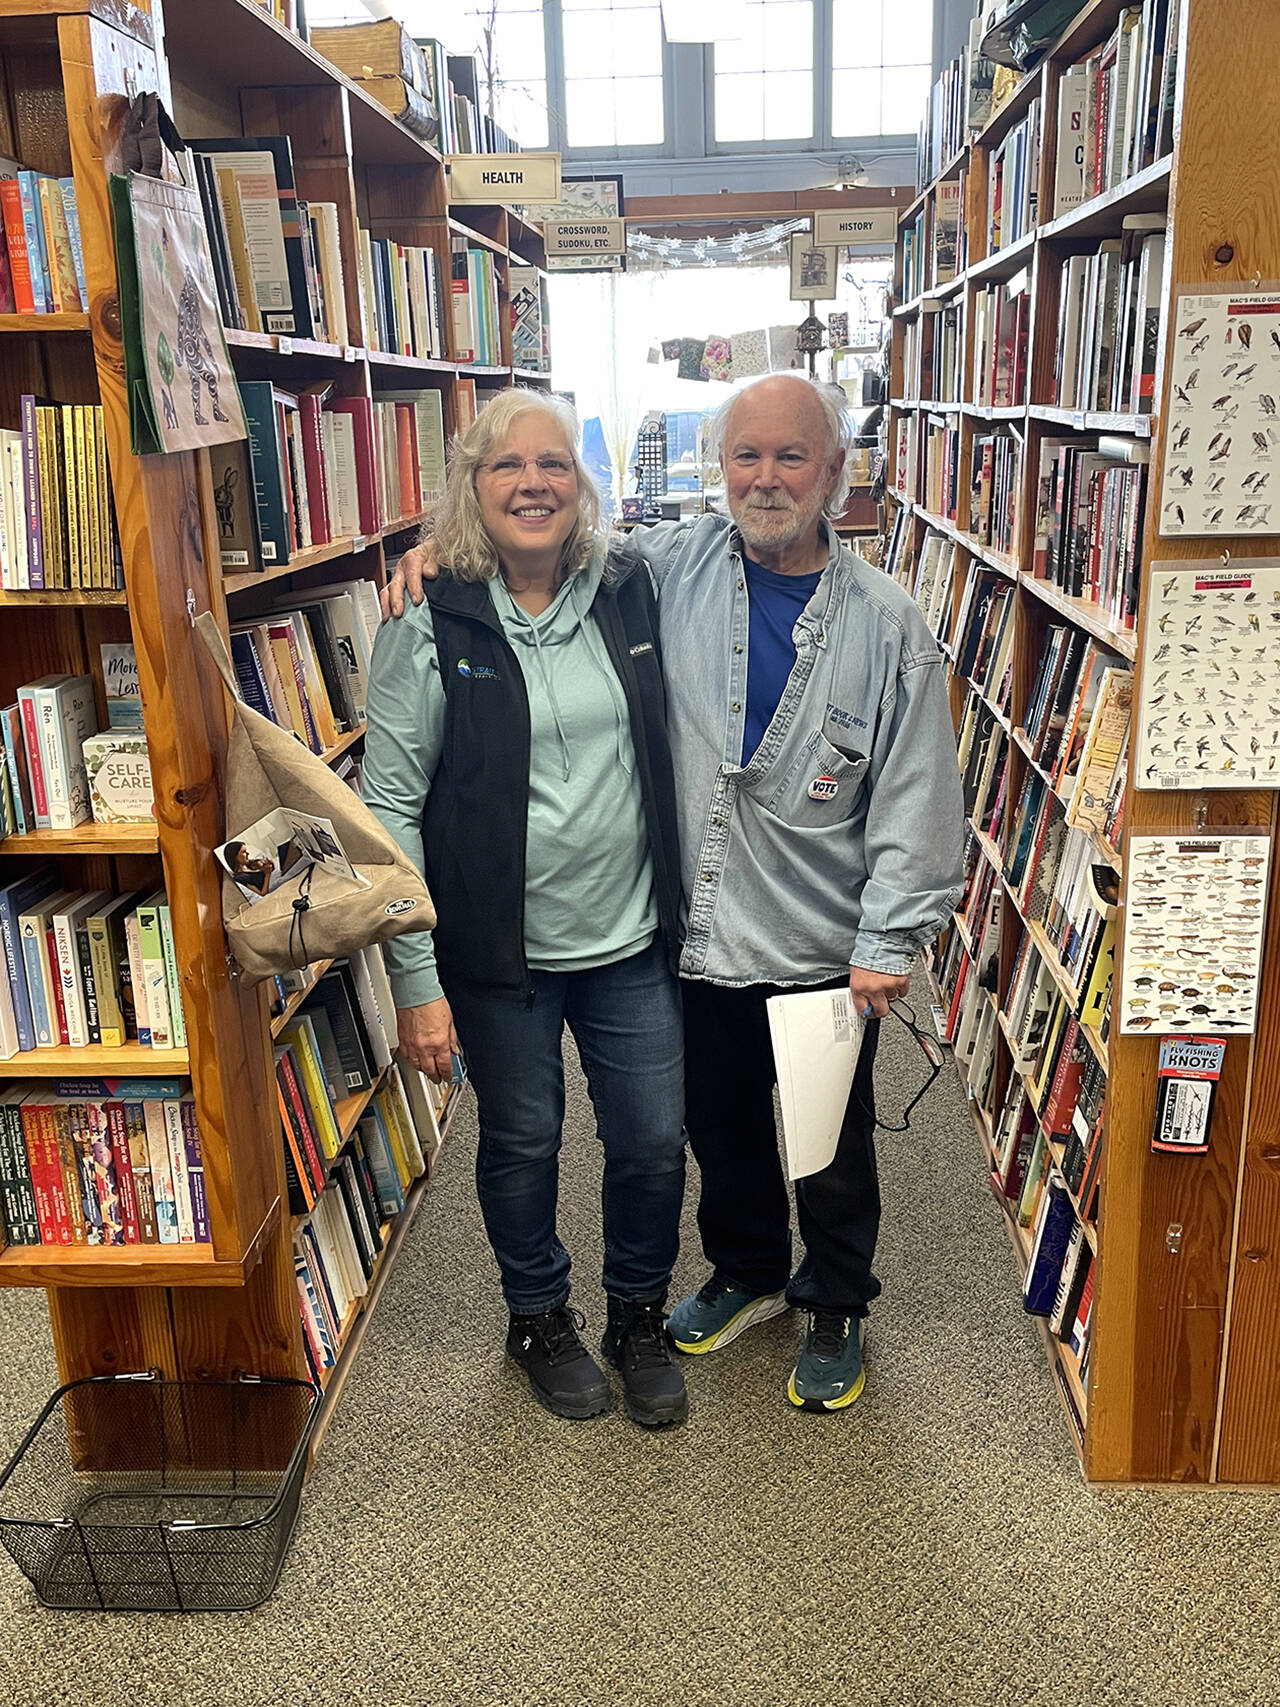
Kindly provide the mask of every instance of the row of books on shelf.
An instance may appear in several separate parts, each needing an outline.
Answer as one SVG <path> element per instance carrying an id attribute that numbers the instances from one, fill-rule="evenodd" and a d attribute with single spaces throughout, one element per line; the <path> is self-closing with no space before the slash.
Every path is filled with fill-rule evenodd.
<path id="1" fill-rule="evenodd" d="M 281 727 L 292 731 L 312 752 L 321 753 L 335 744 L 341 734 L 359 727 L 364 719 L 372 651 L 380 620 L 377 592 L 370 581 L 355 579 L 279 596 L 271 611 L 231 625 L 231 653 L 241 691 L 248 704 Z"/>
<path id="2" fill-rule="evenodd" d="M 906 321 L 903 328 L 903 395 L 940 402 L 960 402 L 964 348 L 962 310 L 958 302 L 927 306 L 919 317 Z"/>
<path id="3" fill-rule="evenodd" d="M 1131 668 L 1107 648 L 1073 625 L 1053 622 L 1046 628 L 1022 724 L 1027 751 L 1065 802 L 1070 802 L 1077 785 L 1082 760 L 1106 682 L 1109 701 L 1111 686 L 1107 675 L 1129 676 Z"/>
<path id="4" fill-rule="evenodd" d="M 389 238 L 377 238 L 361 227 L 358 234 L 360 250 L 360 277 L 365 341 L 370 350 L 430 360 L 450 360 L 445 315 L 452 312 L 451 290 L 443 283 L 439 258 L 433 248 L 400 244 Z"/>
<path id="5" fill-rule="evenodd" d="M 102 406 L 52 403 L 31 393 L 20 398 L 20 427 L 0 430 L 0 587 L 8 591 L 113 589 L 123 587 L 123 571 L 108 469 Z"/>
<path id="6" fill-rule="evenodd" d="M 383 1105 L 382 1117 L 390 1129 L 390 1150 L 401 1158 L 416 1156 L 415 1174 L 421 1171 L 421 1154 L 412 1133 L 415 1119 L 409 1105 L 410 1086 L 416 1101 L 422 1099 L 421 1075 L 411 1071 L 403 1074 L 393 1061 L 395 1010 L 380 948 L 375 947 L 334 962 L 315 981 L 302 1004 L 277 1032 L 274 1062 L 290 1208 L 293 1214 L 309 1213 L 323 1190 L 331 1168 L 351 1134 L 342 1130 L 342 1108 L 349 1098 L 375 1094 Z"/>
<path id="7" fill-rule="evenodd" d="M 330 1168 L 328 1177 L 305 1216 L 293 1231 L 292 1246 L 304 1349 L 313 1378 L 319 1381 L 336 1362 L 356 1307 L 369 1290 L 394 1217 L 403 1211 L 413 1180 L 423 1174 L 439 1141 L 438 1110 L 430 1109 L 424 1090 L 422 1125 L 417 1131 L 401 1084 L 393 1068 L 386 1087 L 370 1102 L 365 1116 Z"/>
<path id="8" fill-rule="evenodd" d="M 952 592 L 958 547 L 955 540 L 932 529 L 926 530 L 920 549 L 918 560 L 913 566 L 905 560 L 911 532 L 910 512 L 899 509 L 886 558 L 886 570 L 905 585 L 915 599 L 930 630 L 944 647 L 950 647 L 953 628 L 953 603 Z"/>
<path id="9" fill-rule="evenodd" d="M 958 750 L 965 814 L 970 823 L 999 846 L 1004 825 L 1010 773 L 1010 744 L 1006 727 L 994 710 L 974 692 L 967 702 L 958 740 Z"/>
<path id="10" fill-rule="evenodd" d="M 389 1222 L 403 1210 L 411 1183 L 423 1174 L 440 1141 L 436 1092 L 418 1072 L 392 1058 L 397 1020 L 381 948 L 375 945 L 327 966 L 289 975 L 275 991 L 279 1003 L 306 992 L 287 1024 L 277 1025 L 274 1058 L 289 1210 L 298 1219 L 292 1239 L 304 1340 L 315 1375 L 332 1365 L 341 1346 L 341 1327 L 353 1304 L 367 1291 Z M 347 1114 L 352 1098 L 362 1098 L 354 1125 Z"/>
<path id="11" fill-rule="evenodd" d="M 3 220 L 3 240 L 0 244 L 0 312 L 33 314 L 83 312 L 88 304 L 76 187 L 72 176 L 61 178 L 23 168 L 18 162 L 0 158 L 0 214 Z"/>
<path id="12" fill-rule="evenodd" d="M 1058 127 L 1054 203 L 1054 217 L 1119 184 L 1165 156 L 1172 147 L 1180 0 L 1146 0 L 1123 9 L 1112 35 L 1081 60 L 1063 69 L 1058 87 Z"/>
<path id="13" fill-rule="evenodd" d="M 1015 584 L 1007 578 L 979 570 L 975 567 L 967 580 L 957 621 L 953 659 L 955 671 L 973 684 L 980 694 L 1003 714 L 1008 711 L 1015 609 Z"/>
<path id="14" fill-rule="evenodd" d="M 1063 408 L 1150 415 L 1154 404 L 1155 373 L 1160 341 L 1166 215 L 1126 215 L 1121 238 L 1103 240 L 1097 253 L 1073 256 L 1063 262 L 1060 284 L 1058 332 L 1054 368 L 1054 403 Z"/>
<path id="15" fill-rule="evenodd" d="M 496 262 L 488 249 L 467 247 L 465 239 L 454 237 L 451 258 L 454 344 L 456 361 L 484 365 L 501 365 L 502 345 Z"/>
<path id="16" fill-rule="evenodd" d="M 1025 402 L 1028 389 L 1028 344 L 1031 309 L 1028 269 L 1023 269 L 1006 283 L 990 285 L 975 292 L 973 300 L 974 328 L 974 402 L 981 407 L 1009 407 Z"/>
<path id="17" fill-rule="evenodd" d="M 953 521 L 957 515 L 961 443 L 960 431 L 953 417 L 929 414 L 924 420 L 924 503 L 930 513 Z"/>
<path id="18" fill-rule="evenodd" d="M 283 136 L 204 139 L 190 144 L 195 181 L 199 185 L 221 315 L 228 329 L 312 339 L 346 347 L 352 334 L 338 203 L 299 199 L 290 138 Z M 356 232 L 356 295 L 365 345 L 372 350 L 430 360 L 449 360 L 446 317 L 452 317 L 456 361 L 500 365 L 502 338 L 494 256 L 485 248 L 467 246 L 465 238 L 453 238 L 449 279 L 443 278 L 441 260 L 433 246 L 401 243 L 361 228 Z"/>
<path id="19" fill-rule="evenodd" d="M 187 1031 L 168 900 L 164 888 L 115 895 L 106 890 L 84 891 L 63 888 L 56 868 L 44 866 L 0 888 L 0 927 L 7 977 L 0 989 L 0 1059 L 8 1060 L 34 1048 L 103 1046 L 118 1048 L 131 1041 L 159 1052 L 186 1047 Z"/>
<path id="20" fill-rule="evenodd" d="M 966 269 L 968 258 L 968 234 L 964 216 L 967 174 L 962 170 L 957 177 L 938 184 L 929 209 L 921 208 L 902 232 L 903 272 L 901 294 L 904 301 L 911 300 L 931 289 L 939 289 L 953 280 Z"/>
<path id="21" fill-rule="evenodd" d="M 1022 471 L 1023 445 L 1020 436 L 1009 430 L 974 435 L 971 450 L 969 533 L 980 544 L 1004 555 L 1013 554 L 1017 543 Z"/>
<path id="22" fill-rule="evenodd" d="M 960 911 L 975 943 L 983 937 L 971 914 L 986 920 L 986 898 L 1006 890 L 1025 921 L 1038 927 L 1053 952 L 1061 981 L 1086 1002 L 1084 1017 L 1101 1028 L 1109 1003 L 1118 883 L 1114 870 L 1099 854 L 1092 827 L 1075 819 L 1039 774 L 1029 768 L 1012 812 L 1008 837 L 1003 834 L 1009 799 L 1011 742 L 992 710 L 972 695 L 966 709 L 959 742 L 966 814 L 972 827 L 989 837 L 1000 853 L 999 884 L 995 880 L 996 862 L 979 858 L 976 837 L 968 850 L 965 897 Z"/>
<path id="23" fill-rule="evenodd" d="M 1037 95 L 1030 103 L 1025 117 L 1011 129 L 988 157 L 987 207 L 988 211 L 987 254 L 993 254 L 1025 238 L 1035 229 L 1038 217 L 1041 138 L 1041 101 Z"/>
<path id="24" fill-rule="evenodd" d="M 1144 442 L 1128 438 L 1077 434 L 1070 437 L 1045 436 L 1040 440 L 1033 572 L 1071 597 L 1091 601 L 1111 617 L 1117 627 L 1130 631 L 1136 624 L 1149 447 Z"/>
<path id="25" fill-rule="evenodd" d="M 216 288 L 224 325 L 233 330 L 284 335 L 343 344 L 349 342 L 345 283 L 337 203 L 308 202 L 298 196 L 291 142 L 288 136 L 209 138 L 189 141 L 193 179 L 200 193 Z"/>
<path id="26" fill-rule="evenodd" d="M 1102 1150 L 1106 1075 L 1061 997 L 1035 1010 L 1037 1049 L 1032 1057 L 1022 1050 L 1011 1066 L 1000 1111 L 996 1116 L 1000 1023 L 992 982 L 984 975 L 985 953 L 970 954 L 958 930 L 943 933 L 935 964 L 946 1013 L 946 1033 L 964 1073 L 969 1092 L 990 1121 L 992 1184 L 1016 1224 L 1031 1231 L 1031 1251 L 1023 1289 L 1027 1312 L 1048 1317 L 1050 1328 L 1083 1359 L 1087 1348 L 1088 1305 L 1079 1316 L 1087 1273 L 1079 1268 L 1093 1252 L 1075 1203 L 1093 1220 Z M 1069 1247 L 1072 1276 L 1066 1294 L 1059 1295 Z M 1005 1021 L 1006 1036 L 1015 1037 L 1013 1025 Z"/>
<path id="27" fill-rule="evenodd" d="M 1023 934 L 1005 1008 L 998 1001 L 996 966 L 999 908 L 995 907 L 985 936 L 977 932 L 972 951 L 957 929 L 942 933 L 936 959 L 938 981 L 944 1004 L 946 1036 L 965 1071 L 970 1090 L 993 1123 L 993 1163 L 1000 1190 L 1008 1197 L 1019 1195 L 1035 1172 L 1026 1140 L 1038 1131 L 1048 1143 L 1064 1146 L 1064 1173 L 1087 1219 L 1092 1222 L 1107 1074 L 1085 1031 L 1086 1020 L 1072 1009 L 1028 932 Z M 1010 1057 L 1010 1086 L 998 1120 L 990 1092 L 996 1078 L 989 1066 L 1002 1033 Z M 1109 983 L 1111 961 L 1105 956 L 1098 979 Z M 1026 1204 L 1022 1224 L 1029 1225 L 1034 1204 Z M 1019 1118 L 1017 1128 L 1009 1120 L 1015 1109 Z"/>
<path id="28" fill-rule="evenodd" d="M 1094 1282 L 1094 1248 L 1085 1223 L 1077 1213 L 1069 1181 L 1022 1082 L 1016 1074 L 1011 1076 L 993 1151 L 992 1184 L 1018 1225 L 1030 1230 L 1031 1245 L 1024 1285 L 1024 1304 L 1028 1312 L 1046 1318 L 1049 1331 L 1072 1351 L 1079 1364 L 1082 1386 L 1087 1379 Z M 1095 1201 L 1102 1150 L 1102 1121 L 1100 1104 L 1092 1146 L 1093 1171 L 1087 1182 L 1081 1176 L 1081 1184 Z M 1073 1127 L 1069 1154 L 1083 1154 Z M 1098 1068 L 1103 1093 L 1106 1078 Z"/>
<path id="29" fill-rule="evenodd" d="M 5 1241 L 12 1246 L 86 1247 L 210 1243 L 202 1141 L 189 1081 L 144 1079 L 24 1081 L 7 1085 L 0 1093 L 0 1200 Z"/>
<path id="30" fill-rule="evenodd" d="M 287 562 L 299 552 L 343 538 L 374 535 L 401 520 L 411 520 L 442 495 L 446 473 L 441 393 L 432 389 L 381 393 L 375 397 L 333 395 L 327 384 L 295 393 L 258 380 L 239 383 L 250 435 L 248 443 L 223 447 L 218 454 L 217 501 L 223 570 L 243 573 Z"/>
<path id="31" fill-rule="evenodd" d="M 107 699 L 109 727 L 100 731 L 93 678 L 55 673 L 19 687 L 17 701 L 0 712 L 3 762 L 0 766 L 0 837 L 40 830 L 70 830 L 91 818 L 102 824 L 152 822 L 155 814 L 147 740 L 140 721 L 140 700 Z M 133 653 L 130 646 L 103 645 L 104 654 Z"/>
<path id="32" fill-rule="evenodd" d="M 949 63 L 931 89 L 928 108 L 920 126 L 917 153 L 917 186 L 923 189 L 961 149 L 971 133 L 982 128 L 992 116 L 997 79 L 1011 88 L 1013 81 L 1005 69 L 997 67 L 979 51 L 983 30 L 980 7 L 976 7 L 965 48 Z"/>

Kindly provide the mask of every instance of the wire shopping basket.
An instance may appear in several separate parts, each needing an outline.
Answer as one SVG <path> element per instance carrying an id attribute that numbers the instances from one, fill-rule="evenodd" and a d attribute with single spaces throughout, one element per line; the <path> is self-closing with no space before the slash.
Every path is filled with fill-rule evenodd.
<path id="1" fill-rule="evenodd" d="M 58 1388 L 0 1476 L 0 1540 L 46 1606 L 62 1609 L 150 1611 L 232 1611 L 258 1607 L 274 1590 L 298 1513 L 307 1455 L 321 1394 L 307 1381 L 253 1377 L 203 1382 L 166 1380 L 154 1372 L 85 1378 Z"/>

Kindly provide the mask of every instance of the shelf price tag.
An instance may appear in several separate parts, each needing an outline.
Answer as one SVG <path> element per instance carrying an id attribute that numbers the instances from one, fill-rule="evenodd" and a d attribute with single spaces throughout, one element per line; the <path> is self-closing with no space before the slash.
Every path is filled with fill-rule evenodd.
<path id="1" fill-rule="evenodd" d="M 293 341 L 291 337 L 282 335 L 277 338 L 277 352 L 283 356 L 291 356 L 293 353 Z"/>
<path id="2" fill-rule="evenodd" d="M 364 550 L 369 543 L 368 536 L 361 534 L 352 537 L 352 550 L 353 554 L 358 554 Z"/>
<path id="3" fill-rule="evenodd" d="M 345 345 L 343 349 L 343 361 L 349 363 L 353 363 L 357 360 L 358 352 L 357 347 L 349 345 Z"/>

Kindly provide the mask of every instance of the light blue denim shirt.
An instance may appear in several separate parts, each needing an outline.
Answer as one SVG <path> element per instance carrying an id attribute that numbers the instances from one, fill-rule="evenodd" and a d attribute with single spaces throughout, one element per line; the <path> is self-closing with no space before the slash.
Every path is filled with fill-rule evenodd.
<path id="1" fill-rule="evenodd" d="M 905 972 L 918 948 L 933 938 L 958 901 L 962 875 L 963 809 L 955 742 L 938 648 L 914 602 L 898 584 L 844 547 L 832 533 L 827 569 L 794 629 L 797 661 L 760 747 L 745 767 L 740 763 L 745 715 L 749 610 L 739 535 L 727 517 L 634 530 L 628 544 L 649 562 L 660 590 L 660 618 L 679 819 L 687 932 L 681 974 L 725 985 L 814 983 L 838 976 L 850 963 L 884 973 Z"/>

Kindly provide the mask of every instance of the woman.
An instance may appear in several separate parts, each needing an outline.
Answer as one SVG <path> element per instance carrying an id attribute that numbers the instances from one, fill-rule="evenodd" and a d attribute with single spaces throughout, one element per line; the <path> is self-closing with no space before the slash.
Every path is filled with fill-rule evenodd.
<path id="1" fill-rule="evenodd" d="M 386 943 L 403 1052 L 435 1081 L 450 1078 L 452 1051 L 463 1049 L 479 1104 L 478 1193 L 511 1316 L 507 1347 L 540 1401 L 560 1417 L 589 1418 L 609 1407 L 609 1385 L 577 1334 L 584 1319 L 568 1307 L 570 1259 L 556 1235 L 558 1162 L 564 1106 L 562 1031 L 567 1022 L 578 1046 L 604 1148 L 605 1358 L 621 1372 L 628 1415 L 648 1427 L 684 1419 L 688 1400 L 663 1330 L 663 1303 L 677 1247 L 684 1174 L 681 1022 L 674 972 L 679 884 L 672 781 L 653 595 L 644 565 L 607 553 L 597 494 L 576 453 L 577 422 L 566 404 L 528 391 L 507 391 L 487 406 L 455 449 L 432 537 L 441 572 L 423 602 L 377 636 L 368 699 L 366 801 L 426 876 L 440 918 L 436 932 Z"/>

